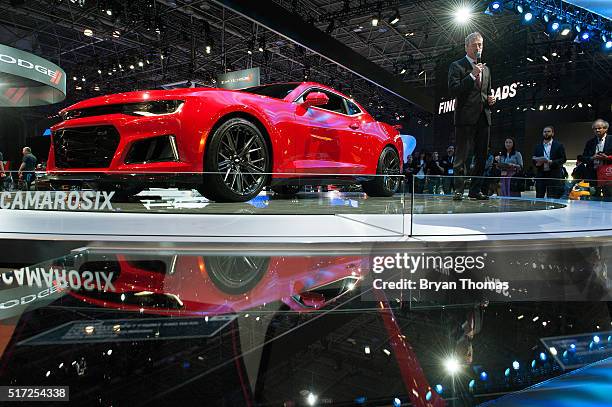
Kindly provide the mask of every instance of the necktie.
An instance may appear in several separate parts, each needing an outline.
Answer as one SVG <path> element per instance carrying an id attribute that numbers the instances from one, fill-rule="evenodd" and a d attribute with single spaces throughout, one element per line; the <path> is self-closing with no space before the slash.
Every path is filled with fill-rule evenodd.
<path id="1" fill-rule="evenodd" d="M 482 73 L 478 75 L 475 80 L 475 85 L 479 90 L 481 87 L 481 79 Z"/>

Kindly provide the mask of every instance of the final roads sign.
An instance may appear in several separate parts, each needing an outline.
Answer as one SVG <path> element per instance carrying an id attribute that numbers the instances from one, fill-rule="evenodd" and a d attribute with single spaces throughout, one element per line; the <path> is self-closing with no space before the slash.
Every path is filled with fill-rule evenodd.
<path id="1" fill-rule="evenodd" d="M 218 75 L 217 82 L 220 88 L 235 90 L 242 89 L 254 86 L 260 86 L 260 71 L 259 67 L 232 72 Z"/>
<path id="2" fill-rule="evenodd" d="M 66 74 L 60 67 L 44 59 L 33 54 L 0 44 L 0 107 L 19 107 L 36 106 L 57 103 L 65 99 L 66 95 Z"/>

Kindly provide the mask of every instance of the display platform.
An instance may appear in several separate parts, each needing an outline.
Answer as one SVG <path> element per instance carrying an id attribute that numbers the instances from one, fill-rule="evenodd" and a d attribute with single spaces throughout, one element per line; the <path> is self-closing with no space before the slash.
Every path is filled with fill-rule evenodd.
<path id="1" fill-rule="evenodd" d="M 522 239 L 553 237 L 604 236 L 612 235 L 612 203 L 597 201 L 540 200 L 533 198 L 493 198 L 487 201 L 465 200 L 458 202 L 445 195 L 398 194 L 388 198 L 381 197 L 371 198 L 362 193 L 337 191 L 299 194 L 291 198 L 283 198 L 271 193 L 263 193 L 247 203 L 211 203 L 194 192 L 173 190 L 154 190 L 142 193 L 129 202 L 110 203 L 103 211 L 33 210 L 9 209 L 0 211 L 0 236 L 13 239 L 96 240 L 131 241 L 192 241 L 215 242 L 221 241 L 308 242 L 370 241 L 443 240 Z"/>

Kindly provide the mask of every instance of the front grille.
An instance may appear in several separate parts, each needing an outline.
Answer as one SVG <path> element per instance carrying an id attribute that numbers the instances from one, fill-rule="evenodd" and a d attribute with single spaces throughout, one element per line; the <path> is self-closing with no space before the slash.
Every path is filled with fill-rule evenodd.
<path id="1" fill-rule="evenodd" d="M 56 168 L 105 168 L 109 167 L 119 143 L 120 137 L 118 131 L 112 126 L 101 126 L 79 127 L 63 129 L 54 132 L 53 137 L 53 143 L 55 155 Z"/>

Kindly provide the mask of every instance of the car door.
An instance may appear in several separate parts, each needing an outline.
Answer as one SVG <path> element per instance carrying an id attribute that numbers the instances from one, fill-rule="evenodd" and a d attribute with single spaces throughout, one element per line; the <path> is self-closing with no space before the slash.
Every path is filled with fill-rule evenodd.
<path id="1" fill-rule="evenodd" d="M 351 158 L 351 144 L 359 133 L 359 125 L 355 118 L 348 115 L 345 99 L 341 96 L 328 90 L 313 87 L 304 92 L 296 101 L 296 118 L 300 134 L 298 138 L 300 144 L 296 146 L 297 150 L 295 162 L 296 172 L 326 174 L 350 174 L 356 172 L 355 163 Z M 322 92 L 328 96 L 329 101 L 326 105 L 306 108 L 301 105 L 310 92 Z"/>

